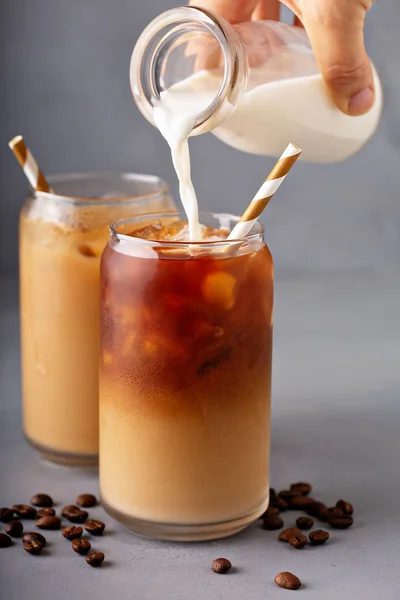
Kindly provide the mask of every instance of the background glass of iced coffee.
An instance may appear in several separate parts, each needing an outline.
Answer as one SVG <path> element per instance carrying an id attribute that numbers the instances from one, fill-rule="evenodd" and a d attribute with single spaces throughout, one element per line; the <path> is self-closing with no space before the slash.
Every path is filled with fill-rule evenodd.
<path id="1" fill-rule="evenodd" d="M 99 173 L 55 176 L 49 180 L 55 193 L 36 192 L 29 197 L 22 210 L 20 222 L 20 272 L 23 408 L 24 431 L 28 441 L 46 457 L 54 461 L 74 464 L 90 464 L 98 461 L 98 380 L 100 257 L 108 238 L 108 225 L 117 218 L 147 212 L 174 209 L 166 184 L 157 177 L 131 174 Z"/>
<path id="2" fill-rule="evenodd" d="M 110 239 L 102 257 L 101 312 L 100 437 L 100 482 L 102 501 L 107 511 L 128 528 L 145 536 L 177 540 L 204 540 L 232 535 L 252 522 L 267 508 L 269 484 L 270 396 L 272 342 L 273 266 L 271 255 L 263 240 L 263 228 L 257 223 L 244 241 L 229 241 L 218 237 L 221 224 L 229 226 L 237 222 L 226 215 L 203 215 L 199 217 L 203 224 L 210 226 L 202 243 L 179 242 L 181 225 L 176 216 L 156 215 L 150 228 L 142 218 L 120 221 L 112 225 Z"/>

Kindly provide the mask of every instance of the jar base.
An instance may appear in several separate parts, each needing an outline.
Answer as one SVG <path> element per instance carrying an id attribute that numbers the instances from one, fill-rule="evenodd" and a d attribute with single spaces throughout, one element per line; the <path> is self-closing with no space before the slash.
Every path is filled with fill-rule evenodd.
<path id="1" fill-rule="evenodd" d="M 163 523 L 144 520 L 126 514 L 112 507 L 101 497 L 101 504 L 108 514 L 131 532 L 141 537 L 160 540 L 164 540 L 180 542 L 198 542 L 219 539 L 237 534 L 257 520 L 260 515 L 267 509 L 269 502 L 268 496 L 265 501 L 255 510 L 243 517 L 226 521 L 215 523 L 194 525 L 188 524 Z"/>
<path id="2" fill-rule="evenodd" d="M 27 443 L 37 451 L 42 459 L 61 466 L 78 467 L 90 467 L 97 466 L 99 458 L 98 455 L 83 455 L 64 452 L 52 449 L 37 443 L 30 438 L 25 433 L 24 435 Z"/>

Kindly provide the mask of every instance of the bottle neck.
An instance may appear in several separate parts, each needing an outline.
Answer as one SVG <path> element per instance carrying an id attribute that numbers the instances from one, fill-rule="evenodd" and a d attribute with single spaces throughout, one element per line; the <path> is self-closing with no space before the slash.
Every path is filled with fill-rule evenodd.
<path id="1" fill-rule="evenodd" d="M 248 72 L 248 62 L 242 42 L 233 27 L 222 18 L 200 8 L 185 6 L 167 11 L 152 21 L 143 32 L 136 43 L 132 56 L 130 68 L 131 87 L 136 104 L 146 119 L 154 125 L 153 114 L 154 105 L 162 100 L 162 93 L 173 85 L 177 89 L 180 83 L 207 69 L 211 69 L 216 83 L 215 90 L 206 106 L 200 108 L 195 124 L 192 135 L 200 134 L 215 128 L 229 116 L 240 101 L 246 87 Z"/>

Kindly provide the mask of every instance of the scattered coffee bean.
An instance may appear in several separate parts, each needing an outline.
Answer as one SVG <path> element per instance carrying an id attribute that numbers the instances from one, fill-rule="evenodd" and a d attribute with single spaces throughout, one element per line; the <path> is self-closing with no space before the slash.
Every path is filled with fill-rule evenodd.
<path id="1" fill-rule="evenodd" d="M 344 514 L 342 515 L 338 515 L 330 516 L 328 520 L 329 525 L 333 528 L 338 529 L 346 529 L 350 527 L 353 523 L 354 522 L 352 516 Z"/>
<path id="2" fill-rule="evenodd" d="M 83 528 L 79 526 L 75 526 L 71 525 L 71 526 L 64 527 L 62 530 L 62 535 L 67 539 L 71 541 L 75 539 L 76 539 L 80 538 L 83 532 Z"/>
<path id="3" fill-rule="evenodd" d="M 61 520 L 59 517 L 53 516 L 44 516 L 46 517 L 42 517 L 36 522 L 36 526 L 41 529 L 50 530 L 55 530 L 60 529 L 61 524 Z"/>
<path id="4" fill-rule="evenodd" d="M 54 503 L 52 499 L 49 495 L 45 494 L 35 494 L 31 499 L 31 503 L 33 506 L 42 507 L 52 507 Z"/>
<path id="5" fill-rule="evenodd" d="M 83 555 L 87 554 L 91 548 L 91 545 L 89 541 L 84 539 L 74 539 L 72 542 L 72 549 L 77 553 Z"/>
<path id="6" fill-rule="evenodd" d="M 342 508 L 337 506 L 333 506 L 335 507 L 328 507 L 328 517 L 329 515 L 340 514 L 344 514 Z"/>
<path id="7" fill-rule="evenodd" d="M 287 502 L 281 498 L 277 497 L 273 500 L 271 500 L 271 506 L 278 509 L 281 513 L 282 512 L 288 509 L 289 506 Z"/>
<path id="8" fill-rule="evenodd" d="M 227 573 L 232 567 L 231 563 L 228 559 L 224 558 L 216 558 L 212 563 L 211 567 L 214 572 L 221 574 Z"/>
<path id="9" fill-rule="evenodd" d="M 348 502 L 344 500 L 339 500 L 336 504 L 336 508 L 337 508 L 341 509 L 342 513 L 346 515 L 352 515 L 353 513 L 353 506 Z"/>
<path id="10" fill-rule="evenodd" d="M 271 506 L 270 505 L 266 511 L 265 510 L 264 516 L 267 517 L 275 516 L 279 515 L 279 509 L 275 507 Z"/>
<path id="11" fill-rule="evenodd" d="M 313 545 L 320 545 L 324 543 L 328 540 L 330 536 L 328 532 L 323 530 L 315 530 L 311 532 L 310 531 L 309 537 L 310 543 Z"/>
<path id="12" fill-rule="evenodd" d="M 105 557 L 103 553 L 101 552 L 96 552 L 88 555 L 85 560 L 86 560 L 87 564 L 88 564 L 93 567 L 97 567 L 101 565 L 103 562 Z"/>
<path id="13" fill-rule="evenodd" d="M 54 516 L 56 515 L 56 513 L 54 509 L 50 507 L 47 507 L 37 510 L 37 517 Z"/>
<path id="14" fill-rule="evenodd" d="M 309 494 L 312 490 L 312 486 L 308 483 L 302 482 L 297 482 L 299 483 L 295 483 L 291 484 L 290 489 L 294 491 L 300 492 L 301 494 L 305 496 Z"/>
<path id="15" fill-rule="evenodd" d="M 288 542 L 290 537 L 294 536 L 298 536 L 302 535 L 302 532 L 297 528 L 288 528 L 284 530 L 278 535 L 278 541 Z"/>
<path id="16" fill-rule="evenodd" d="M 95 536 L 97 536 L 102 535 L 105 528 L 105 524 L 101 521 L 97 520 L 88 520 L 84 523 L 84 527 L 87 532 Z"/>
<path id="17" fill-rule="evenodd" d="M 41 534 L 38 532 L 28 532 L 24 534 L 22 539 L 23 543 L 29 542 L 33 540 L 37 540 L 41 543 L 43 547 L 45 547 L 47 542 L 46 538 Z"/>
<path id="18" fill-rule="evenodd" d="M 327 517 L 327 508 L 325 504 L 321 502 L 317 501 L 314 501 L 314 503 L 310 505 L 305 507 L 305 512 L 310 516 L 316 517 L 320 520 L 325 521 Z"/>
<path id="19" fill-rule="evenodd" d="M 275 489 L 274 488 L 270 488 L 269 491 L 269 499 L 270 503 L 277 498 L 277 494 Z"/>
<path id="20" fill-rule="evenodd" d="M 303 534 L 299 534 L 301 535 L 291 536 L 288 541 L 288 542 L 292 547 L 296 549 L 300 549 L 304 548 L 307 544 L 308 540 Z"/>
<path id="21" fill-rule="evenodd" d="M 290 490 L 282 490 L 278 493 L 278 497 L 289 503 L 290 503 L 291 499 L 298 496 L 299 496 L 303 495 L 299 492 L 294 491 Z"/>
<path id="22" fill-rule="evenodd" d="M 316 500 L 307 496 L 297 495 L 299 496 L 293 496 L 289 501 L 288 499 L 289 508 L 293 510 L 307 510 L 307 507 L 309 507 L 315 504 Z"/>
<path id="23" fill-rule="evenodd" d="M 12 506 L 12 510 L 15 512 L 18 517 L 18 518 L 27 519 L 35 519 L 36 517 L 36 509 L 31 506 L 27 505 L 19 504 L 17 504 Z"/>
<path id="24" fill-rule="evenodd" d="M 22 534 L 23 530 L 23 526 L 21 522 L 17 520 L 13 520 L 8 523 L 5 528 L 5 532 L 12 537 L 20 537 Z"/>
<path id="25" fill-rule="evenodd" d="M 312 528 L 314 524 L 314 520 L 310 517 L 301 516 L 296 519 L 296 526 L 300 529 L 307 530 Z"/>
<path id="26" fill-rule="evenodd" d="M 273 515 L 265 518 L 263 522 L 262 528 L 266 530 L 275 530 L 280 529 L 284 526 L 284 522 L 281 517 L 277 515 Z"/>
<path id="27" fill-rule="evenodd" d="M 14 511 L 11 509 L 5 507 L 1 507 L 3 508 L 0 508 L 0 521 L 5 522 L 5 523 L 10 521 L 13 520 L 14 516 Z"/>
<path id="28" fill-rule="evenodd" d="M 281 572 L 276 576 L 274 580 L 276 585 L 282 588 L 292 590 L 296 590 L 301 587 L 301 582 L 299 578 L 293 574 L 289 572 Z"/>
<path id="29" fill-rule="evenodd" d="M 329 522 L 330 519 L 334 517 L 343 515 L 343 513 L 341 509 L 340 508 L 332 507 L 328 507 L 328 508 L 325 515 L 325 520 Z"/>
<path id="30" fill-rule="evenodd" d="M 37 540 L 36 539 L 32 539 L 31 541 L 24 542 L 23 546 L 25 550 L 29 553 L 33 555 L 37 555 L 41 553 L 43 549 L 43 545 Z"/>
<path id="31" fill-rule="evenodd" d="M 95 496 L 91 494 L 80 494 L 76 499 L 76 504 L 81 507 L 88 508 L 90 508 L 96 506 L 97 502 L 97 500 Z"/>
<path id="32" fill-rule="evenodd" d="M 259 519 L 264 519 L 272 516 L 276 516 L 279 515 L 279 511 L 276 507 L 270 506 L 269 506 L 265 512 L 261 515 L 260 515 Z"/>
<path id="33" fill-rule="evenodd" d="M 62 516 L 69 520 L 70 522 L 77 523 L 84 523 L 88 517 L 88 512 L 82 510 L 78 507 L 73 505 L 68 505 L 63 508 L 61 512 Z"/>
<path id="34" fill-rule="evenodd" d="M 0 548 L 2 548 L 9 547 L 11 544 L 12 546 L 12 539 L 8 535 L 4 533 L 0 533 Z"/>

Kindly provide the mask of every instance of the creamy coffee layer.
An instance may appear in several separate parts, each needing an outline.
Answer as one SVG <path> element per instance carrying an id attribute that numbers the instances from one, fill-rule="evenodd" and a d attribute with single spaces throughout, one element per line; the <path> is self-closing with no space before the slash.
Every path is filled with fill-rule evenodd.
<path id="1" fill-rule="evenodd" d="M 25 433 L 31 441 L 42 447 L 61 452 L 83 455 L 96 455 L 98 451 L 98 361 L 100 341 L 99 336 L 99 273 L 100 255 L 109 235 L 107 226 L 88 231 L 63 227 L 38 219 L 26 218 L 22 213 L 20 245 L 22 360 L 24 420 Z"/>

